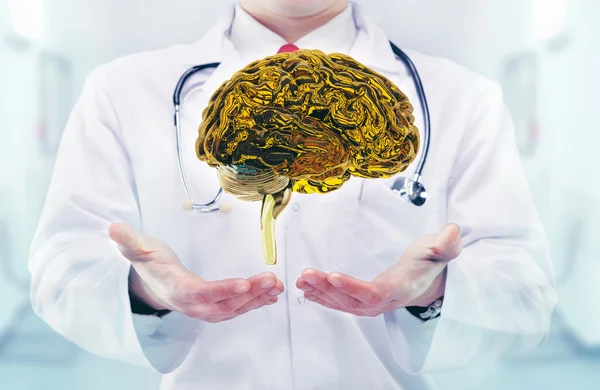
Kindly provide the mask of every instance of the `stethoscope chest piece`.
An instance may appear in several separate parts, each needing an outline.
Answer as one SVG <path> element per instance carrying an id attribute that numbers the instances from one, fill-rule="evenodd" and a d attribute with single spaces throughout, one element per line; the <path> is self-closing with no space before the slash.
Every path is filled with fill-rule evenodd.
<path id="1" fill-rule="evenodd" d="M 396 193 L 403 199 L 417 206 L 421 206 L 424 205 L 427 199 L 427 193 L 425 188 L 420 181 L 420 177 L 417 175 L 412 179 L 405 177 L 400 177 L 394 181 L 392 186 L 392 190 Z"/>

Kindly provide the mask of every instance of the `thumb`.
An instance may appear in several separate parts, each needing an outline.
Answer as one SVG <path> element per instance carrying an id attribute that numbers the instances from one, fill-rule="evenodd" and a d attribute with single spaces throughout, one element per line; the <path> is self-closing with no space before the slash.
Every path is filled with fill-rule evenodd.
<path id="1" fill-rule="evenodd" d="M 431 249 L 436 260 L 450 261 L 458 257 L 462 250 L 462 242 L 459 225 L 452 223 L 445 226 L 438 234 L 435 242 Z"/>
<path id="2" fill-rule="evenodd" d="M 109 236 L 113 241 L 119 245 L 119 249 L 124 256 L 131 260 L 136 260 L 139 255 L 146 252 L 143 248 L 141 239 L 128 224 L 120 223 L 110 224 L 108 231 Z"/>

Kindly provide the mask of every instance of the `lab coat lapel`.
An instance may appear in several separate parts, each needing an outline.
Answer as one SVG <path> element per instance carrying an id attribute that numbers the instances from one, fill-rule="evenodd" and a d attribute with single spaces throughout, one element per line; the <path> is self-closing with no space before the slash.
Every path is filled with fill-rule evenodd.
<path id="1" fill-rule="evenodd" d="M 223 44 L 231 27 L 235 13 L 235 9 L 232 5 L 225 14 L 218 20 L 202 38 L 193 44 L 190 52 L 190 56 L 183 62 L 184 69 L 188 69 L 192 66 L 202 64 L 214 62 L 223 62 L 223 52 L 222 50 Z"/>
<path id="2" fill-rule="evenodd" d="M 193 45 L 193 56 L 185 64 L 184 71 L 196 65 L 216 62 L 220 64 L 200 86 L 192 80 L 187 83 L 188 86 L 182 91 L 182 97 L 193 89 L 208 95 L 207 98 L 225 81 L 231 77 L 236 71 L 246 65 L 228 37 L 229 33 L 235 14 L 235 8 L 232 4 L 228 11 L 202 39 Z"/>
<path id="3" fill-rule="evenodd" d="M 190 101 L 194 98 L 199 98 L 198 93 L 202 93 L 202 97 L 203 101 L 194 100 L 197 109 L 199 103 L 205 106 L 213 92 L 226 78 L 224 74 L 229 67 L 234 66 L 232 62 L 239 62 L 239 56 L 232 46 L 228 38 L 228 34 L 235 14 L 235 9 L 232 5 L 228 11 L 201 39 L 190 46 L 183 54 L 178 62 L 177 79 L 185 72 L 194 66 L 212 63 L 220 63 L 217 69 L 213 70 L 207 78 L 206 73 L 202 72 L 194 75 L 187 80 L 181 93 L 182 108 L 189 106 Z"/>
<path id="4" fill-rule="evenodd" d="M 358 33 L 356 40 L 349 52 L 349 55 L 359 62 L 379 72 L 384 72 L 398 74 L 401 80 L 409 76 L 406 70 L 396 58 L 390 46 L 387 36 L 379 27 L 367 14 L 361 5 L 353 4 L 353 14 Z"/>
<path id="5" fill-rule="evenodd" d="M 243 68 L 247 64 L 241 57 L 229 39 L 224 39 L 220 50 L 222 54 L 222 60 L 219 66 L 199 89 L 204 94 L 209 98 L 218 89 L 220 85 L 231 78 L 235 73 Z"/>

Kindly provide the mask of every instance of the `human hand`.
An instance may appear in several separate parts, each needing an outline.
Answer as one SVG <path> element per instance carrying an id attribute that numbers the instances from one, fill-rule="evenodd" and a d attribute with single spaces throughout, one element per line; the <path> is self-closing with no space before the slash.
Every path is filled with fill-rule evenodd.
<path id="1" fill-rule="evenodd" d="M 129 280 L 130 293 L 149 306 L 157 310 L 168 310 L 180 312 L 190 317 L 213 323 L 229 320 L 247 312 L 277 302 L 277 296 L 284 291 L 283 283 L 277 279 L 275 275 L 269 272 L 256 275 L 246 279 L 240 278 L 212 281 L 206 281 L 190 271 L 181 263 L 178 257 L 170 247 L 160 240 L 150 237 L 137 235 L 130 226 L 123 224 L 112 224 L 109 228 L 109 237 L 118 244 L 121 252 L 132 264 Z"/>
<path id="2" fill-rule="evenodd" d="M 297 280 L 296 286 L 305 293 L 305 298 L 328 308 L 361 316 L 375 316 L 401 308 L 413 306 L 427 307 L 437 299 L 443 296 L 445 288 L 446 264 L 460 255 L 462 244 L 459 226 L 450 223 L 437 234 L 424 235 L 410 244 L 402 255 L 399 261 L 369 282 L 360 280 L 338 272 L 328 273 L 312 269 L 305 270 Z"/>

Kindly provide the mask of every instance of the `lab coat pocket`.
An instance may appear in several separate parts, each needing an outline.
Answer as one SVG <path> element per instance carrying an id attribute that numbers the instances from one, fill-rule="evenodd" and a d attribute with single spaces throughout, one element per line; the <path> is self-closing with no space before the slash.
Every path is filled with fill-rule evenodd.
<path id="1" fill-rule="evenodd" d="M 348 211 L 340 228 L 345 243 L 343 253 L 340 257 L 337 265 L 342 272 L 361 279 L 369 280 L 398 261 L 407 246 L 414 240 L 424 233 L 430 213 L 427 204 L 419 207 L 407 202 L 391 190 L 392 180 L 366 179 L 363 183 L 354 208 Z"/>

